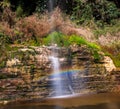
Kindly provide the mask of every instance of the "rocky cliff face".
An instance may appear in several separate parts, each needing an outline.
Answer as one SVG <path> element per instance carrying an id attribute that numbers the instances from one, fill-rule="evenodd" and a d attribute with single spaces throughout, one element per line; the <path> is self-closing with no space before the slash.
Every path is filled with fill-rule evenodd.
<path id="1" fill-rule="evenodd" d="M 48 79 L 49 75 L 53 72 L 51 60 L 50 61 L 49 56 L 51 56 L 54 50 L 54 55 L 56 55 L 59 59 L 60 65 L 60 69 L 62 70 L 66 69 L 67 70 L 73 70 L 78 69 L 77 76 L 72 75 L 71 80 L 72 85 L 73 83 L 73 89 L 75 93 L 82 93 L 80 94 L 87 93 L 110 92 L 114 91 L 119 90 L 119 81 L 120 77 L 119 73 L 120 71 L 115 71 L 115 67 L 110 58 L 106 57 L 105 57 L 101 55 L 101 59 L 97 63 L 95 60 L 93 56 L 91 51 L 85 46 L 79 46 L 73 45 L 68 48 L 62 47 L 64 48 L 54 47 L 48 47 L 44 46 L 40 47 L 23 47 L 19 48 L 16 50 L 10 51 L 9 55 L 5 63 L 5 67 L 1 68 L 0 77 L 0 100 L 10 100 L 25 99 L 42 98 L 51 94 L 54 89 L 52 89 L 50 82 Z"/>

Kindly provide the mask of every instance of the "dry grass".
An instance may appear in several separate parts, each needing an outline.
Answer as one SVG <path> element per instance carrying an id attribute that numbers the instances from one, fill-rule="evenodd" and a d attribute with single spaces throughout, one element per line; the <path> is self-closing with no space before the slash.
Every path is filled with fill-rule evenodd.
<path id="1" fill-rule="evenodd" d="M 2 33 L 10 37 L 12 37 L 16 34 L 14 34 L 14 29 L 10 27 L 11 26 L 7 23 L 9 22 L 0 22 L 0 33 Z"/>
<path id="2" fill-rule="evenodd" d="M 24 34 L 23 35 L 23 36 L 29 39 L 30 38 L 33 36 L 39 37 L 43 37 L 44 36 L 49 32 L 50 28 L 48 21 L 45 19 L 40 19 L 35 15 L 31 15 L 33 16 L 30 16 L 20 20 L 16 25 L 15 28 L 16 26 L 16 30 Z"/>
<path id="3" fill-rule="evenodd" d="M 46 13 L 39 16 L 35 14 L 24 18 L 22 18 L 18 20 L 11 25 L 11 23 L 6 20 L 0 22 L 0 32 L 4 33 L 6 35 L 10 36 L 13 40 L 17 40 L 18 39 L 22 41 L 27 41 L 34 37 L 36 37 L 38 39 L 47 36 L 50 32 L 54 31 L 58 31 L 61 32 L 66 35 L 71 35 L 73 34 L 85 36 L 85 38 L 91 33 L 89 32 L 87 33 L 85 29 L 75 28 L 77 27 L 69 20 L 69 18 L 65 15 L 63 15 L 63 14 L 59 8 L 56 8 L 53 12 L 49 13 Z M 11 17 L 13 20 L 12 16 Z M 10 15 L 12 15 L 11 13 Z M 85 30 L 85 33 L 84 31 Z"/>

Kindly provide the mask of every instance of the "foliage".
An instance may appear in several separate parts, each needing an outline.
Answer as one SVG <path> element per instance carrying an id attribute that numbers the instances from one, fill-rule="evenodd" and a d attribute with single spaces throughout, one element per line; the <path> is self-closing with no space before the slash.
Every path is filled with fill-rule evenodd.
<path id="1" fill-rule="evenodd" d="M 10 37 L 15 43 L 19 43 L 19 44 L 24 42 L 27 41 L 29 42 L 29 40 L 35 40 L 37 42 L 38 39 L 40 42 L 40 38 L 45 36 L 50 33 L 50 32 L 54 30 L 61 31 L 60 29 L 61 29 L 66 26 L 62 26 L 68 24 L 70 25 L 70 21 L 65 19 L 62 15 L 61 11 L 57 8 L 56 10 L 52 12 L 51 16 L 49 16 L 49 13 L 43 14 L 40 16 L 38 14 L 34 14 L 30 16 L 17 19 L 17 20 L 14 25 L 10 26 L 10 25 L 7 21 L 1 22 L 0 23 L 0 32 L 5 34 L 5 35 Z M 18 12 L 19 16 L 18 14 L 19 17 L 21 12 L 20 13 Z M 66 30 L 68 29 L 63 29 Z M 17 15 L 17 12 L 16 13 Z"/>
<path id="2" fill-rule="evenodd" d="M 79 0 L 75 0 L 75 5 L 73 6 L 72 19 L 76 21 L 79 24 L 81 24 L 85 22 L 90 20 L 94 20 L 95 22 L 100 21 L 101 21 L 101 23 L 107 22 L 105 23 L 111 23 L 112 20 L 117 18 L 120 17 L 120 12 L 119 10 L 114 3 L 106 0 L 97 1 L 99 0 L 91 1 Z"/>
<path id="3" fill-rule="evenodd" d="M 50 27 L 48 22 L 44 16 L 44 20 L 42 17 L 41 19 L 36 16 L 38 15 L 31 15 L 33 16 L 26 17 L 18 21 L 15 26 L 16 32 L 17 34 L 16 35 L 20 41 L 21 42 L 28 41 L 33 39 L 37 41 L 37 37 L 39 40 L 39 38 L 44 36 L 48 33 L 50 29 L 49 29 Z"/>
<path id="4" fill-rule="evenodd" d="M 2 33 L 0 33 L 0 68 L 6 67 L 5 66 L 6 62 L 5 64 L 6 60 L 8 53 L 9 44 L 12 43 L 11 39 L 7 36 Z"/>
<path id="5" fill-rule="evenodd" d="M 57 44 L 59 46 L 65 46 L 69 43 L 65 40 L 65 36 L 61 33 L 57 32 L 54 32 L 50 34 L 45 38 L 43 38 L 43 44 L 48 45 Z"/>
<path id="6" fill-rule="evenodd" d="M 18 17 L 22 17 L 23 15 L 23 9 L 21 5 L 19 5 L 16 10 L 16 16 Z"/>
<path id="7" fill-rule="evenodd" d="M 115 35 L 114 34 L 119 32 L 120 30 L 120 19 L 117 20 L 113 22 L 116 24 L 106 25 L 103 26 L 105 27 L 99 28 L 94 29 L 94 34 L 97 38 L 98 37 L 102 35 L 107 35 L 105 34 L 110 33 L 111 35 Z"/>
<path id="8" fill-rule="evenodd" d="M 11 41 L 10 37 L 7 36 L 2 33 L 0 33 L 0 45 L 2 45 L 6 43 L 7 44 L 8 44 L 12 43 L 12 39 Z"/>
<path id="9" fill-rule="evenodd" d="M 73 36 L 69 36 L 69 40 L 70 44 L 84 45 L 87 45 L 89 48 L 99 50 L 101 49 L 100 46 L 94 43 L 91 43 L 86 40 L 82 37 L 75 35 L 71 35 Z"/>
<path id="10" fill-rule="evenodd" d="M 22 42 L 23 45 L 27 46 L 31 45 L 29 46 L 40 46 L 41 45 L 39 40 L 37 39 L 38 40 L 32 39 L 30 40 L 26 42 L 27 41 Z"/>
<path id="11" fill-rule="evenodd" d="M 10 0 L 4 0 L 0 2 L 0 6 L 2 9 L 9 8 L 11 5 L 9 1 Z"/>
<path id="12" fill-rule="evenodd" d="M 47 8 L 47 0 L 38 0 L 36 4 L 37 4 L 36 7 L 35 11 L 38 13 L 44 12 Z"/>
<path id="13" fill-rule="evenodd" d="M 53 32 L 50 34 L 45 38 L 43 38 L 42 43 L 43 44 L 48 45 L 57 44 L 59 46 L 67 46 L 75 44 L 78 45 L 86 45 L 88 48 L 96 50 L 100 50 L 101 49 L 100 46 L 94 43 L 91 43 L 84 39 L 83 37 L 75 35 L 67 36 L 59 32 Z"/>
<path id="14" fill-rule="evenodd" d="M 75 6 L 73 8 L 72 19 L 76 20 L 77 23 L 82 23 L 86 21 L 87 20 L 93 19 L 91 18 L 93 17 L 92 14 L 93 14 L 91 4 L 86 4 L 88 3 L 82 0 L 75 0 Z"/>
<path id="15" fill-rule="evenodd" d="M 58 6 L 59 7 L 66 12 L 71 15 L 72 15 L 72 19 L 76 20 L 77 23 L 83 23 L 92 19 L 96 21 L 97 19 L 97 21 L 102 20 L 100 21 L 110 23 L 112 19 L 115 19 L 119 17 L 120 15 L 120 13 L 118 7 L 116 5 L 120 6 L 119 5 L 119 1 L 117 0 L 84 0 L 30 0 L 29 2 L 26 0 L 16 0 L 18 1 L 10 0 L 2 0 L 0 4 L 1 4 L 1 6 L 5 8 L 6 7 L 10 7 L 15 11 L 21 10 L 19 6 L 21 6 L 23 11 L 20 11 L 24 13 L 22 14 L 30 15 L 34 13 L 35 12 L 42 13 L 40 12 L 45 12 L 46 10 L 50 11 L 50 2 L 52 2 L 52 7 L 54 8 Z"/>
<path id="16" fill-rule="evenodd" d="M 71 35 L 73 36 L 70 36 L 69 40 L 71 44 L 75 44 L 79 45 L 83 44 L 87 44 L 87 41 L 83 38 L 75 35 Z"/>

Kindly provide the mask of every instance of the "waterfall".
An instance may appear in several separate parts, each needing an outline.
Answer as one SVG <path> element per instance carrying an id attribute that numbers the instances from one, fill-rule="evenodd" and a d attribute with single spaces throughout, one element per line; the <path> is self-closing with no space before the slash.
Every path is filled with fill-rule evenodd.
<path id="1" fill-rule="evenodd" d="M 63 94 L 62 87 L 62 78 L 60 74 L 60 68 L 59 70 L 60 64 L 59 63 L 59 59 L 53 55 L 54 56 L 51 56 L 49 57 L 52 63 L 53 71 L 54 75 L 53 73 L 53 79 L 55 79 L 55 81 L 52 81 L 52 84 L 55 91 L 55 96 L 59 96 Z M 55 75 L 57 72 L 57 76 Z"/>
<path id="2" fill-rule="evenodd" d="M 51 43 L 54 45 L 50 47 L 52 51 L 51 57 L 50 55 L 49 58 L 51 61 L 53 71 L 52 82 L 52 86 L 54 90 L 54 95 L 52 96 L 62 96 L 66 94 L 66 89 L 69 90 L 70 93 L 74 94 L 74 92 L 72 88 L 71 83 L 67 74 L 64 78 L 66 78 L 66 83 L 64 83 L 63 78 L 63 77 L 60 72 L 60 65 L 58 55 L 59 54 L 57 48 L 57 44 L 54 44 L 54 40 L 56 39 L 52 39 Z M 49 12 L 53 11 L 56 1 L 57 0 L 49 0 L 48 3 L 48 8 Z M 52 28 L 53 26 L 53 31 L 54 29 L 54 24 L 55 26 L 54 18 L 52 18 L 51 23 Z"/>

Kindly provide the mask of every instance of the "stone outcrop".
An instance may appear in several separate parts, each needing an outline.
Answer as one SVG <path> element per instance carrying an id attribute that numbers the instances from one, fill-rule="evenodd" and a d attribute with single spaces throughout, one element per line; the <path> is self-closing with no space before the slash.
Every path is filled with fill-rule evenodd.
<path id="1" fill-rule="evenodd" d="M 59 58 L 60 65 L 60 69 L 63 70 L 63 69 L 70 70 L 78 69 L 79 70 L 76 74 L 76 77 L 75 75 L 71 75 L 71 83 L 73 86 L 73 90 L 77 93 L 90 93 L 113 92 L 117 90 L 118 89 L 120 90 L 119 86 L 120 84 L 119 80 L 120 80 L 119 70 L 117 71 L 116 72 L 115 67 L 109 57 L 107 57 L 101 56 L 101 60 L 97 62 L 95 60 L 90 49 L 89 49 L 85 46 L 79 46 L 73 45 L 68 48 L 62 47 L 61 48 L 53 46 L 49 47 L 44 46 L 40 47 L 32 47 L 34 46 L 28 47 L 20 48 L 17 50 L 11 51 L 8 58 L 6 62 L 6 66 L 5 67 L 1 69 L 0 76 L 0 100 L 11 100 L 24 99 L 43 98 L 46 96 L 50 96 L 50 94 L 54 92 L 54 88 L 53 90 L 51 86 L 51 80 L 50 82 L 48 78 L 52 71 L 52 64 L 50 58 L 49 60 L 49 56 L 53 55 L 53 54 Z M 63 83 L 66 83 L 66 79 L 64 80 L 65 82 Z"/>

